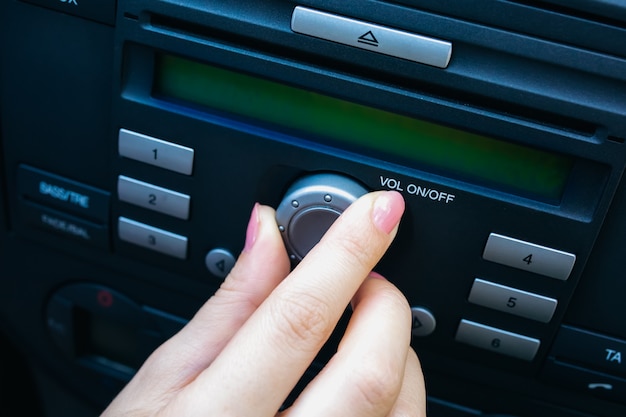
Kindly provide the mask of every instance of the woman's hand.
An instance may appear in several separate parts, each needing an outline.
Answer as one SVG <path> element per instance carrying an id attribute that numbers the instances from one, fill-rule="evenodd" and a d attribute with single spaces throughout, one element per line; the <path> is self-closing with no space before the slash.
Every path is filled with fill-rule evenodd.
<path id="1" fill-rule="evenodd" d="M 404 202 L 399 193 L 382 191 L 368 194 L 360 198 L 343 213 L 321 240 L 290 274 L 289 260 L 275 222 L 273 209 L 256 204 L 248 226 L 245 246 L 236 264 L 220 288 L 181 331 L 156 350 L 147 360 L 135 376 L 103 413 L 102 417 L 143 416 L 192 417 L 266 416 L 385 417 L 425 416 L 425 395 L 423 378 L 417 357 L 410 346 L 411 316 L 407 301 L 397 288 L 372 270 L 392 242 L 404 209 Z M 353 310 L 348 327 L 335 355 L 288 409 L 278 412 L 281 406 L 330 335 L 350 302 Z"/>

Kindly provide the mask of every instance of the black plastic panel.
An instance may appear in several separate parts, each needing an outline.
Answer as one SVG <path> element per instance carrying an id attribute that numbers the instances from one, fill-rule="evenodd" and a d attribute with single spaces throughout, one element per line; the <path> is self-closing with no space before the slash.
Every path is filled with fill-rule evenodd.
<path id="1" fill-rule="evenodd" d="M 625 415 L 623 367 L 616 365 L 626 338 L 623 267 L 626 191 L 622 176 L 626 161 L 626 36 L 619 4 L 580 2 L 494 0 L 481 5 L 460 1 L 247 1 L 134 1 L 102 2 L 103 14 L 62 9 L 72 3 L 7 1 L 0 4 L 0 207 L 0 331 L 20 353 L 35 379 L 44 417 L 96 417 L 155 346 L 179 328 L 219 286 L 223 278 L 207 269 L 206 255 L 218 248 L 223 259 L 233 261 L 243 246 L 247 218 L 255 201 L 277 207 L 290 185 L 299 178 L 320 171 L 350 177 L 371 190 L 394 189 L 403 193 L 408 207 L 396 242 L 377 268 L 404 292 L 411 305 L 432 313 L 437 325 L 431 334 L 412 340 L 423 366 L 429 392 L 429 415 L 436 417 L 490 415 L 575 417 L 600 415 L 614 417 Z M 154 94 L 155 61 L 163 53 L 294 88 L 492 138 L 497 141 L 564 157 L 573 166 L 560 199 L 544 199 L 395 155 L 387 155 L 317 133 L 232 111 Z M 292 9 L 299 4 L 356 19 L 451 41 L 453 58 L 444 70 L 291 32 Z M 577 256 L 570 276 L 557 279 L 483 259 L 485 244 L 492 233 L 529 243 L 528 259 L 538 245 Z M 471 303 L 467 298 L 476 278 L 557 300 L 555 315 L 546 323 Z M 122 128 L 194 150 L 193 171 L 188 175 L 119 155 L 118 134 Z M 119 200 L 116 183 L 121 175 L 191 196 L 188 220 Z M 454 340 L 461 319 L 540 341 L 536 354 L 520 360 L 493 346 L 474 347 Z M 150 248 L 150 239 L 158 238 L 155 229 L 186 238 L 185 256 L 167 256 Z M 149 226 L 146 244 L 138 245 L 120 237 L 119 217 Z M 345 323 L 345 319 L 302 381 L 312 377 L 329 358 Z M 123 335 L 127 343 L 112 343 L 111 334 Z M 119 309 L 110 309 L 111 299 L 121 302 Z"/>

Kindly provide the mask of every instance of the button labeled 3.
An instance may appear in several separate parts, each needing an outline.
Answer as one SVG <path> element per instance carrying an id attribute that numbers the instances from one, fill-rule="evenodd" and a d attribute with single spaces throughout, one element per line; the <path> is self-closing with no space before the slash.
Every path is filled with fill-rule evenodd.
<path id="1" fill-rule="evenodd" d="M 118 233 L 121 240 L 181 259 L 186 259 L 188 238 L 187 237 L 175 234 L 165 230 L 157 228 L 123 217 L 119 217 L 118 222 Z"/>

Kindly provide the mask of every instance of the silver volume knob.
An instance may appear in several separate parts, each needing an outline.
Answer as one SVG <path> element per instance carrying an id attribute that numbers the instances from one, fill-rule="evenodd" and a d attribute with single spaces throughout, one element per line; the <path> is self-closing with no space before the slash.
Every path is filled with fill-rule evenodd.
<path id="1" fill-rule="evenodd" d="M 320 173 L 304 177 L 295 182 L 288 190 L 276 211 L 276 219 L 287 249 L 292 261 L 299 262 L 318 242 L 332 224 L 346 208 L 361 196 L 367 193 L 367 189 L 354 180 L 339 174 L 325 173 Z"/>

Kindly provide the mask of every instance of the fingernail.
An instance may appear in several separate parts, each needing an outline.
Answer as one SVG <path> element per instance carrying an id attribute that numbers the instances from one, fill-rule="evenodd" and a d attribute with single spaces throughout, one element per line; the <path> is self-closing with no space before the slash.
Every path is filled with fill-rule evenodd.
<path id="1" fill-rule="evenodd" d="M 385 280 L 386 282 L 386 278 L 382 275 L 374 271 L 372 271 L 369 273 L 369 277 L 377 279 Z"/>
<path id="2" fill-rule="evenodd" d="M 249 220 L 246 232 L 246 238 L 244 247 L 243 251 L 245 252 L 250 251 L 256 240 L 258 232 L 259 226 L 259 203 L 255 203 Z"/>
<path id="3" fill-rule="evenodd" d="M 391 233 L 398 224 L 404 211 L 405 205 L 404 200 L 400 193 L 393 191 L 388 191 L 381 194 L 374 203 L 372 214 L 372 219 L 377 228 L 387 234 Z"/>

